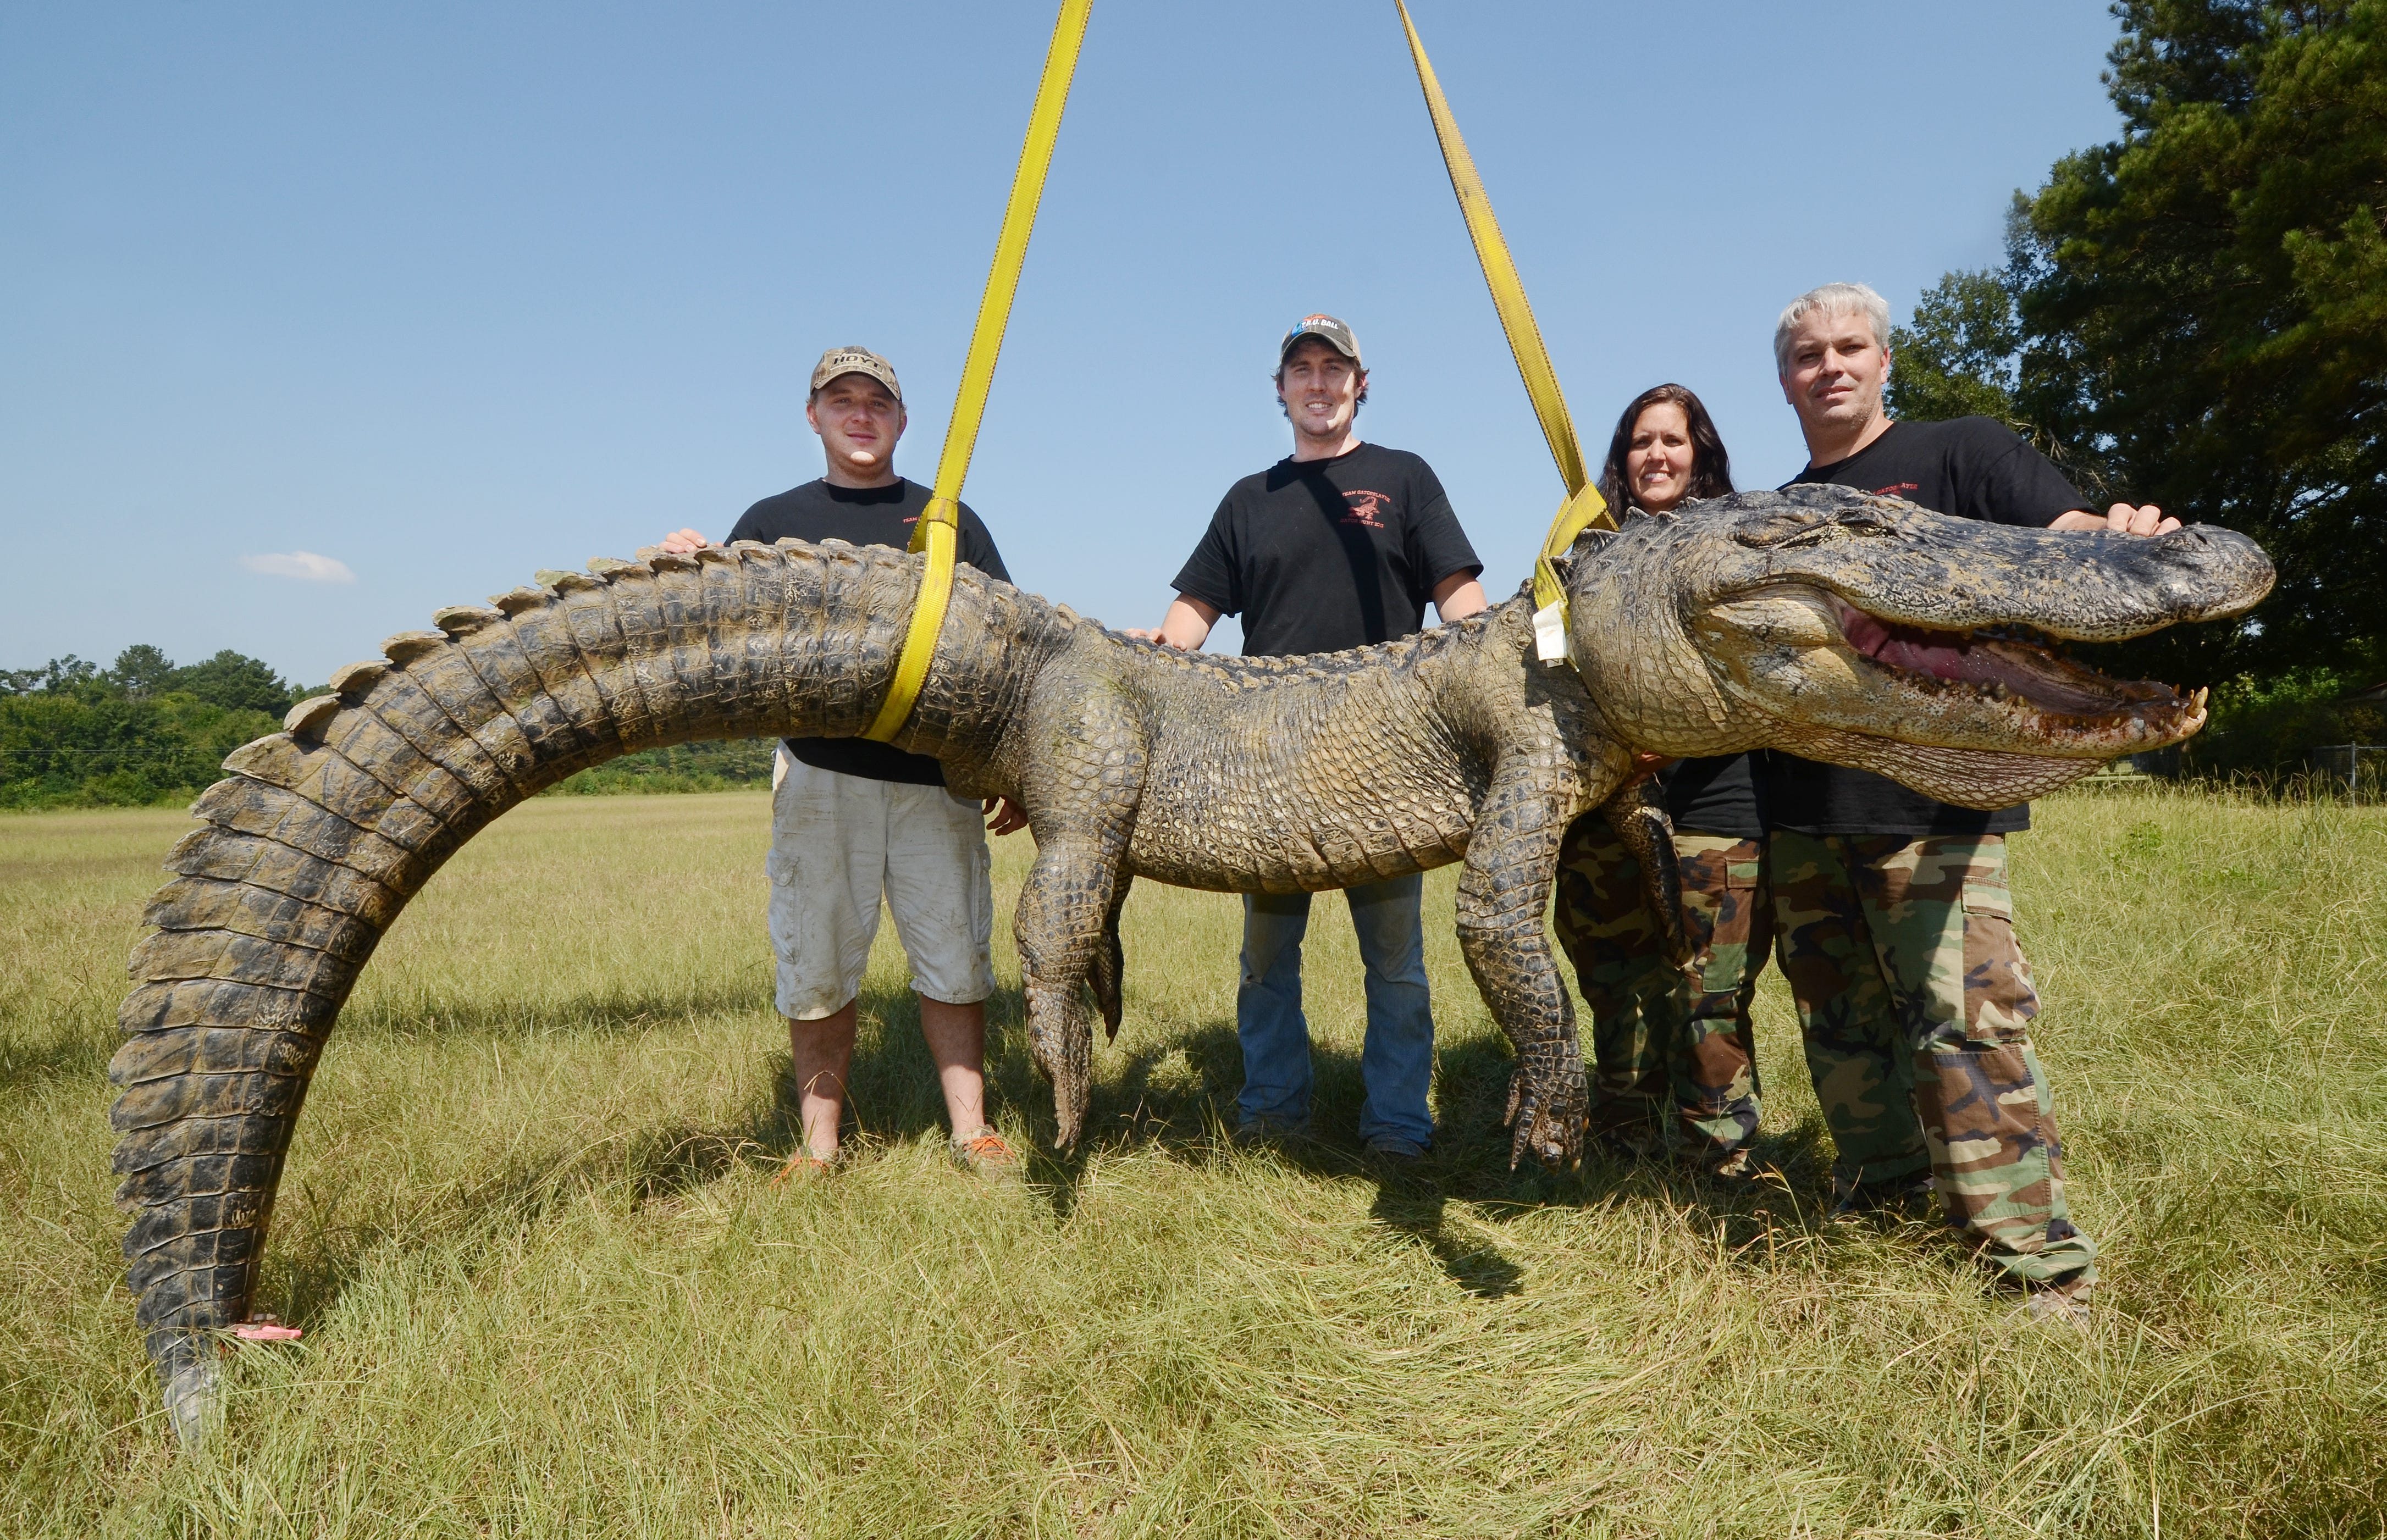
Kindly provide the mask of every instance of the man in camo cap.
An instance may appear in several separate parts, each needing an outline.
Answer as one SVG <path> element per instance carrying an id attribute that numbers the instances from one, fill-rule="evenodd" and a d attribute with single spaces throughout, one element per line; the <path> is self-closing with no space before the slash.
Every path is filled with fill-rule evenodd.
<path id="1" fill-rule="evenodd" d="M 803 1133 L 788 1172 L 827 1170 L 838 1158 L 843 1095 L 858 1028 L 858 992 L 885 899 L 910 963 L 923 1035 L 938 1067 L 957 1160 L 979 1171 L 1016 1169 L 1017 1155 L 985 1121 L 983 1079 L 984 1002 L 995 986 L 990 958 L 992 900 L 982 812 L 999 835 L 1023 827 L 1026 820 L 1005 802 L 979 803 L 950 793 L 938 761 L 861 738 L 787 739 L 780 747 L 774 792 L 768 923 L 777 959 L 777 1005 L 788 1022 Z M 851 346 L 826 351 L 812 374 L 805 414 L 827 456 L 824 476 L 752 505 L 731 529 L 729 540 L 835 539 L 904 549 L 931 490 L 896 475 L 892 454 L 907 423 L 897 374 L 882 356 Z M 966 504 L 959 509 L 958 560 L 1005 582 L 1009 576 L 987 528 Z M 667 536 L 663 549 L 683 553 L 711 543 L 691 528 Z"/>

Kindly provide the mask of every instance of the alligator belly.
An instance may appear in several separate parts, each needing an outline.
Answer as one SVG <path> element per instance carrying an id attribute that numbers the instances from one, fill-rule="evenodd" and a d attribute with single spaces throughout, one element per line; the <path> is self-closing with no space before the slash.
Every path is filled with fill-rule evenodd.
<path id="1" fill-rule="evenodd" d="M 1285 786 L 1266 775 L 1265 764 L 1182 764 L 1163 752 L 1151 761 L 1127 855 L 1135 875 L 1178 886 L 1216 890 L 1283 892 L 1343 888 L 1425 870 L 1459 860 L 1465 854 L 1474 809 L 1457 773 L 1441 777 L 1415 764 L 1395 777 L 1357 776 L 1328 786 L 1307 780 Z"/>

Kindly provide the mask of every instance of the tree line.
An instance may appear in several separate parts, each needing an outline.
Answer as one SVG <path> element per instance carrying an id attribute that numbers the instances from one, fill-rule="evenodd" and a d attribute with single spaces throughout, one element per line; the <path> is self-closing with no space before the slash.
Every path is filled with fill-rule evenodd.
<path id="1" fill-rule="evenodd" d="M 2343 699 L 2387 675 L 2387 0 L 2256 4 L 2247 0 L 2122 0 L 2112 8 L 2123 26 L 2104 79 L 2124 122 L 2121 138 L 2064 157 L 2035 193 L 2014 195 L 2002 267 L 1947 273 L 1892 337 L 1891 415 L 1926 421 L 1977 413 L 2003 420 L 2049 455 L 2091 497 L 2156 503 L 2185 520 L 2226 525 L 2259 539 L 2280 568 L 2275 595 L 2239 624 L 2182 628 L 2103 651 L 2099 665 L 2216 687 L 2214 725 L 2190 746 L 2189 763 L 2209 771 L 2293 772 L 2316 743 L 2387 742 L 2381 707 Z"/>
<path id="2" fill-rule="evenodd" d="M 281 678 L 269 664 L 229 650 L 187 666 L 175 664 L 161 650 L 145 644 L 126 648 L 108 668 L 70 655 L 35 669 L 0 670 L 0 810 L 185 803 L 222 775 L 221 761 L 239 745 L 276 731 L 291 705 L 329 687 L 302 687 Z M 714 790 L 769 782 L 773 750 L 767 740 L 688 744 L 637 753 L 575 775 L 556 789 L 568 793 Z"/>
<path id="3" fill-rule="evenodd" d="M 109 668 L 70 655 L 32 670 L 0 670 L 0 808 L 147 804 L 184 801 L 221 776 L 220 763 L 236 746 L 279 728 L 281 715 L 304 693 L 260 662 L 227 649 L 198 663 L 178 666 L 155 646 L 127 647 Z"/>

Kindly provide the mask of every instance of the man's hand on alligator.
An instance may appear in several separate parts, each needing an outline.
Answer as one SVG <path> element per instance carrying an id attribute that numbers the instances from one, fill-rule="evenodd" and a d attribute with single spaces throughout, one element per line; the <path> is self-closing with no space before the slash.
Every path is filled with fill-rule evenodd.
<path id="1" fill-rule="evenodd" d="M 2164 535 L 2182 527 L 2179 519 L 2164 515 L 2157 505 L 2134 506 L 2126 502 L 2115 502 L 2103 516 L 2079 509 L 2060 514 L 2048 527 L 2059 531 L 2095 531 L 2147 536 Z"/>

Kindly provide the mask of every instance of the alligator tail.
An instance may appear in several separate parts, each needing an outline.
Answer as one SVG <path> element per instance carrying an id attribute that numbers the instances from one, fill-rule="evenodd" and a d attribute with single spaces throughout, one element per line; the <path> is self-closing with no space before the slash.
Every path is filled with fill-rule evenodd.
<path id="1" fill-rule="evenodd" d="M 438 612 L 435 630 L 403 633 L 384 644 L 385 659 L 348 666 L 334 677 L 335 694 L 301 702 L 280 732 L 237 750 L 193 811 L 204 824 L 175 846 L 167 865 L 176 876 L 150 903 L 120 1021 L 126 1039 L 112 1061 L 120 1203 L 137 1213 L 122 1245 L 147 1349 L 166 1388 L 167 1411 L 187 1444 L 214 1420 L 215 1332 L 246 1320 L 285 1153 L 322 1047 L 360 971 L 404 905 L 452 852 L 507 809 L 577 770 L 638 749 L 721 737 L 860 733 L 884 694 L 918 582 L 918 561 L 886 549 L 787 544 L 709 549 L 696 556 L 592 562 L 589 574 L 540 573 L 541 587 Z"/>

